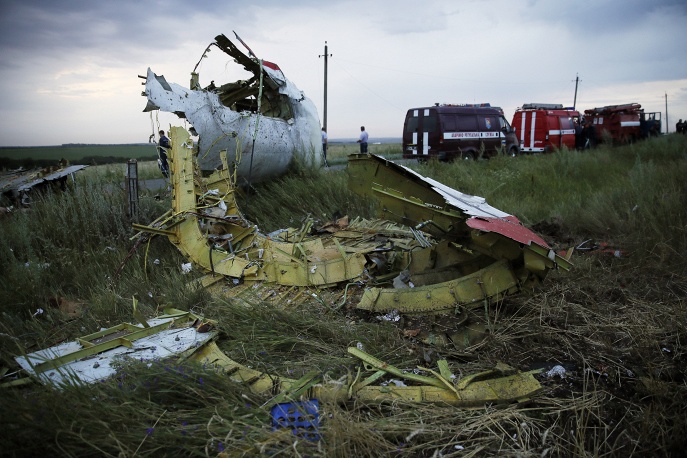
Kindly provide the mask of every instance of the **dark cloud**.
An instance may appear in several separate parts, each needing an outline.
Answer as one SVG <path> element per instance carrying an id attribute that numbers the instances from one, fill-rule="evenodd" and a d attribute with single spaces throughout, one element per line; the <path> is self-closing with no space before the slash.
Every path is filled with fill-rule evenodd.
<path id="1" fill-rule="evenodd" d="M 533 0 L 529 2 L 528 14 L 531 19 L 553 24 L 563 24 L 581 37 L 586 36 L 598 36 L 612 34 L 619 32 L 629 31 L 644 24 L 654 15 L 663 15 L 670 16 L 676 21 L 681 21 L 683 29 L 687 18 L 687 2 L 683 0 L 625 0 L 621 1 L 613 0 L 591 0 L 562 2 L 545 0 Z"/>
<path id="2" fill-rule="evenodd" d="M 199 2 L 191 2 L 178 0 L 149 2 L 130 0 L 104 1 L 80 0 L 52 1 L 24 0 L 3 2 L 4 11 L 0 17 L 0 51 L 3 55 L 52 56 L 88 52 L 97 59 L 100 54 L 108 53 L 101 58 L 122 58 L 139 48 L 150 48 L 150 43 L 163 43 L 166 48 L 175 48 L 191 37 L 207 32 L 208 43 L 215 37 L 214 31 L 190 30 L 183 26 L 199 15 L 213 16 L 213 12 L 220 11 L 224 14 L 233 9 L 237 10 L 235 17 L 239 20 L 248 22 L 251 17 L 252 8 L 239 1 L 204 0 Z M 5 61 L 0 67 L 8 65 Z"/>

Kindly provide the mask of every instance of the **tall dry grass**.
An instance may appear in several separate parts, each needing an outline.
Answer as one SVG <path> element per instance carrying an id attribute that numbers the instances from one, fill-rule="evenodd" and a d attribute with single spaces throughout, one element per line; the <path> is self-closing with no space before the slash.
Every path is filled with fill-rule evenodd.
<path id="1" fill-rule="evenodd" d="M 0 364 L 11 375 L 17 368 L 13 357 L 132 319 L 132 299 L 149 317 L 166 304 L 218 319 L 221 347 L 232 359 L 272 374 L 295 378 L 315 368 L 332 380 L 348 376 L 358 365 L 344 350 L 360 343 L 368 353 L 403 369 L 432 365 L 437 358 L 448 358 L 455 374 L 469 374 L 504 362 L 520 369 L 544 368 L 540 380 L 545 390 L 526 405 L 466 410 L 448 406 L 397 403 L 321 405 L 320 442 L 303 441 L 286 430 L 273 430 L 264 398 L 202 366 L 165 361 L 124 365 L 117 377 L 97 385 L 57 390 L 37 384 L 0 391 L 0 448 L 6 456 L 197 456 L 452 456 L 681 456 L 687 445 L 686 370 L 687 274 L 684 263 L 686 218 L 684 177 L 687 139 L 672 135 L 627 147 L 516 158 L 498 157 L 488 161 L 412 164 L 419 171 L 461 191 L 484 196 L 492 204 L 540 230 L 556 248 L 567 248 L 590 238 L 610 244 L 611 254 L 600 250 L 576 253 L 570 273 L 553 272 L 538 290 L 507 298 L 470 319 L 489 322 L 490 334 L 466 349 L 432 348 L 404 336 L 400 328 L 344 306 L 342 290 L 283 290 L 268 284 L 246 289 L 228 285 L 221 296 L 184 286 L 199 273 L 181 274 L 182 258 L 170 243 L 157 236 L 133 249 L 124 193 L 96 174 L 67 193 L 45 195 L 32 206 L 0 221 Z M 296 225 L 307 215 L 324 220 L 337 213 L 370 217 L 373 205 L 348 191 L 345 171 L 297 169 L 292 175 L 255 186 L 242 204 L 264 231 Z M 150 222 L 169 208 L 168 196 L 143 195 L 142 211 Z M 79 316 L 70 316 L 51 305 L 55 295 L 81 304 Z M 565 368 L 565 376 L 545 374 L 554 364 Z M 352 285 L 346 297 L 353 298 L 360 292 Z"/>

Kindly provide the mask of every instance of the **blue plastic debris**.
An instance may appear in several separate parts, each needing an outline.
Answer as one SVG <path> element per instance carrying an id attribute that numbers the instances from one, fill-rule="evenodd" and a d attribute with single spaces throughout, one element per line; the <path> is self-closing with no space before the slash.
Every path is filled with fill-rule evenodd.
<path id="1" fill-rule="evenodd" d="M 298 436 L 306 440 L 316 442 L 320 440 L 320 436 L 318 431 L 319 425 L 319 404 L 318 400 L 314 399 L 313 400 L 299 401 L 288 403 L 281 403 L 276 405 L 271 408 L 271 413 L 273 430 L 290 427 L 294 435 Z"/>

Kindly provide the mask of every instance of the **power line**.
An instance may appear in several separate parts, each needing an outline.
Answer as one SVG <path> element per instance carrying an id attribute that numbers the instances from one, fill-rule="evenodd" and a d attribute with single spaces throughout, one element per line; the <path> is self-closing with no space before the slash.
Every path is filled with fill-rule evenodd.
<path id="1" fill-rule="evenodd" d="M 379 99 L 384 101 L 393 107 L 397 109 L 402 109 L 391 102 L 378 94 L 364 84 L 354 76 L 344 67 L 341 68 L 353 79 L 372 94 L 379 98 Z"/>

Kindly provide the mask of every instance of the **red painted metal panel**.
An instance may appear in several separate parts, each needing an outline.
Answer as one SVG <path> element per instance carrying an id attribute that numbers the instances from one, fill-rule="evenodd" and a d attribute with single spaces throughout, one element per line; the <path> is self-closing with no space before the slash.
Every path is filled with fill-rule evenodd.
<path id="1" fill-rule="evenodd" d="M 533 243 L 547 249 L 551 248 L 542 238 L 524 226 L 516 217 L 512 215 L 504 218 L 474 217 L 469 219 L 465 222 L 469 227 L 486 232 L 494 232 L 526 245 Z"/>

